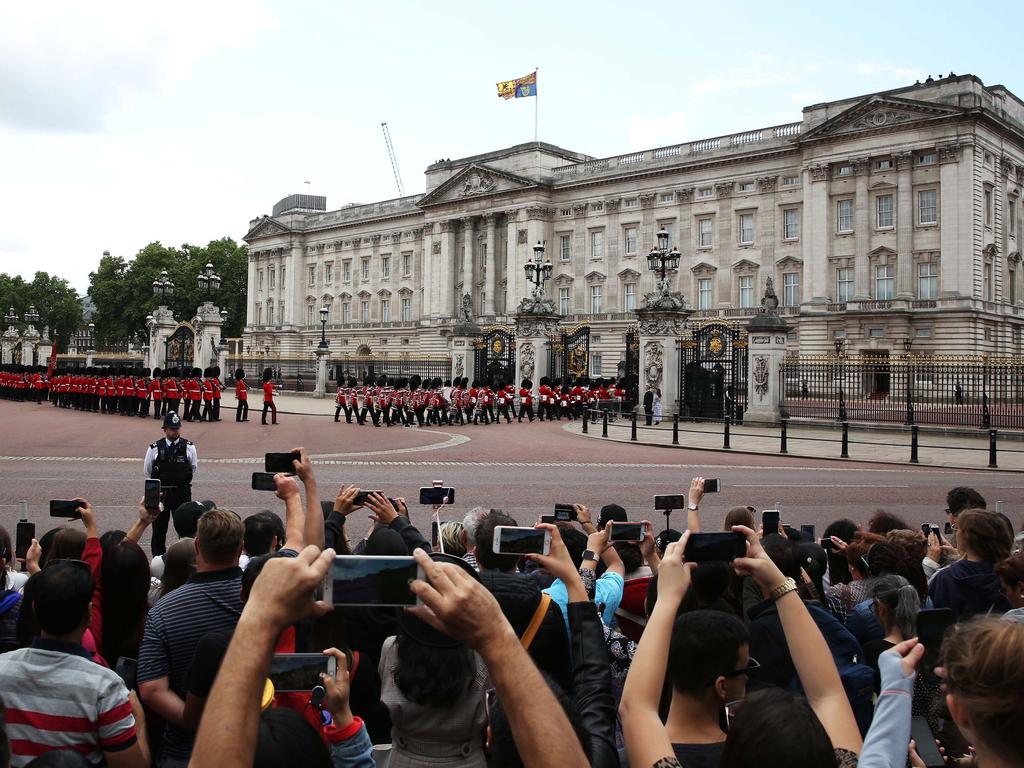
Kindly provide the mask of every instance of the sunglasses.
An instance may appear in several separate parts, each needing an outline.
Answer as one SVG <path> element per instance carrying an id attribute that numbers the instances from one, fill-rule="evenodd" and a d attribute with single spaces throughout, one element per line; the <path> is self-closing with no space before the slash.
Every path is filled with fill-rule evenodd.
<path id="1" fill-rule="evenodd" d="M 705 685 L 712 685 L 716 681 L 718 677 L 722 677 L 729 678 L 748 674 L 753 671 L 758 669 L 762 666 L 752 657 L 750 657 L 746 666 L 740 669 L 731 671 L 727 673 L 721 673 L 710 679 Z"/>

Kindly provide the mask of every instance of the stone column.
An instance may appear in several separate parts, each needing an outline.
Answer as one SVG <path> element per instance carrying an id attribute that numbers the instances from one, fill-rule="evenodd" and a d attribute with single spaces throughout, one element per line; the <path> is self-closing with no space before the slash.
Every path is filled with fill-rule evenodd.
<path id="1" fill-rule="evenodd" d="M 152 367 L 166 368 L 166 341 L 173 332 L 177 324 L 172 311 L 165 306 L 160 306 L 152 313 L 153 321 L 149 323 L 150 333 L 150 352 L 149 359 Z"/>
<path id="2" fill-rule="evenodd" d="M 540 313 L 524 312 L 517 313 L 515 317 L 516 331 L 516 375 L 515 382 L 516 386 L 525 379 L 530 379 L 535 388 L 542 378 L 550 375 L 547 345 L 549 337 L 558 333 L 560 319 L 558 315 L 545 309 L 550 310 L 550 306 L 545 306 Z"/>
<path id="3" fill-rule="evenodd" d="M 801 252 L 804 266 L 806 304 L 817 305 L 828 304 L 835 293 L 835 287 L 828 257 L 831 253 L 830 204 L 828 193 L 830 168 L 828 164 L 819 164 L 807 168 L 804 173 L 804 206 L 802 220 Z"/>
<path id="4" fill-rule="evenodd" d="M 866 300 L 871 298 L 868 251 L 871 240 L 870 199 L 868 187 L 869 175 L 869 160 L 865 158 L 854 158 L 852 162 L 855 176 L 854 225 L 855 232 L 854 261 L 854 300 Z"/>
<path id="5" fill-rule="evenodd" d="M 506 222 L 506 248 L 505 277 L 506 287 L 505 291 L 504 314 L 509 315 L 522 297 L 522 267 L 525 262 L 525 258 L 521 258 L 527 230 L 523 230 L 523 243 L 520 243 L 518 224 L 518 209 L 510 209 L 505 212 Z"/>
<path id="6" fill-rule="evenodd" d="M 0 361 L 4 364 L 11 364 L 13 361 L 13 351 L 18 342 L 19 336 L 17 331 L 14 327 L 10 327 L 4 332 L 0 346 L 0 350 L 2 350 L 2 356 L 0 356 Z"/>
<path id="7" fill-rule="evenodd" d="M 715 184 L 718 203 L 718 211 L 715 223 L 716 227 L 714 250 L 716 254 L 733 252 L 736 248 L 737 238 L 734 208 L 732 198 L 735 188 L 735 182 Z M 714 295 L 716 308 L 733 302 L 733 270 L 718 262 L 727 268 L 718 268 L 715 274 L 715 286 Z M 715 262 L 720 261 L 716 255 Z"/>
<path id="8" fill-rule="evenodd" d="M 313 394 L 314 398 L 325 398 L 327 395 L 326 391 L 328 375 L 328 367 L 331 355 L 329 347 L 318 347 L 315 351 L 317 367 L 316 368 L 316 380 Z"/>
<path id="9" fill-rule="evenodd" d="M 896 154 L 897 176 L 897 258 L 895 299 L 913 299 L 913 257 L 912 248 L 914 219 L 915 215 L 911 171 L 913 156 L 910 152 Z"/>
<path id="10" fill-rule="evenodd" d="M 485 217 L 486 227 L 486 259 L 481 259 L 481 268 L 484 272 L 484 280 L 485 302 L 480 314 L 492 318 L 495 314 L 495 302 L 497 259 L 496 247 L 497 239 L 495 214 L 489 214 Z"/>
<path id="11" fill-rule="evenodd" d="M 687 309 L 668 309 L 645 307 L 636 311 L 640 336 L 640 362 L 638 399 L 642 403 L 644 394 L 649 390 L 661 389 L 662 419 L 677 413 L 680 396 L 679 359 L 678 338 L 685 328 L 687 318 L 692 311 Z"/>
<path id="12" fill-rule="evenodd" d="M 749 423 L 776 424 L 782 416 L 780 405 L 782 381 L 782 365 L 785 359 L 787 334 L 789 327 L 778 314 L 778 299 L 774 292 L 770 278 L 767 282 L 761 312 L 751 318 L 747 325 L 749 343 L 748 350 L 748 384 L 747 409 L 744 415 L 744 421 Z"/>
<path id="13" fill-rule="evenodd" d="M 457 296 L 454 289 L 456 278 L 455 221 L 441 221 L 439 225 L 440 233 L 440 267 L 437 279 L 438 283 L 439 297 L 437 304 L 439 317 L 455 317 L 461 296 Z"/>
<path id="14" fill-rule="evenodd" d="M 203 369 L 216 365 L 216 346 L 220 339 L 221 320 L 219 307 L 207 301 L 198 307 L 196 315 L 195 361 L 194 366 Z"/>
<path id="15" fill-rule="evenodd" d="M 467 217 L 462 220 L 463 240 L 464 248 L 462 256 L 462 291 L 456 302 L 456 313 L 464 295 L 469 294 L 474 300 L 474 309 L 477 305 L 473 293 L 474 282 L 473 277 L 473 250 L 475 234 L 474 227 L 474 221 L 472 217 Z"/>

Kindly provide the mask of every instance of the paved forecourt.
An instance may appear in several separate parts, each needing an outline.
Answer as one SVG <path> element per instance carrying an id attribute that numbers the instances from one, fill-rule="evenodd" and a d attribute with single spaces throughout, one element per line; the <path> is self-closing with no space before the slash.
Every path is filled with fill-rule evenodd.
<path id="1" fill-rule="evenodd" d="M 565 422 L 417 428 L 357 426 L 334 422 L 331 401 L 282 397 L 279 426 L 234 422 L 232 410 L 223 411 L 231 420 L 183 425 L 183 436 L 197 443 L 201 466 L 192 497 L 213 500 L 244 515 L 265 508 L 281 511 L 282 505 L 269 493 L 250 490 L 251 472 L 262 471 L 262 454 L 303 445 L 314 455 L 322 500 L 329 500 L 346 481 L 416 501 L 418 488 L 437 478 L 456 488 L 456 504 L 443 517 L 454 520 L 476 505 L 506 508 L 524 525 L 557 503 L 582 502 L 596 508 L 611 501 L 624 505 L 634 519 L 651 519 L 660 530 L 665 520 L 652 511 L 653 494 L 683 492 L 694 474 L 721 478 L 723 492 L 707 498 L 702 509 L 708 528 L 717 528 L 729 507 L 748 503 L 762 510 L 781 502 L 784 521 L 794 525 L 813 523 L 820 527 L 842 515 L 864 520 L 879 506 L 903 514 L 910 523 L 942 522 L 945 490 L 957 485 L 974 485 L 992 502 L 1002 499 L 1016 526 L 1021 524 L 1024 475 L 1018 473 L 844 462 L 765 453 L 725 453 L 590 439 L 572 433 Z M 51 406 L 0 401 L 0 523 L 13 534 L 19 499 L 29 500 L 31 517 L 40 533 L 50 528 L 47 500 L 85 496 L 99 508 L 102 528 L 130 527 L 143 486 L 142 458 L 147 446 L 161 436 L 158 421 L 55 409 Z M 412 518 L 417 525 L 428 526 L 429 509 L 412 505 Z M 352 535 L 362 535 L 366 519 L 357 512 L 350 526 Z M 685 517 L 678 511 L 670 519 L 674 528 L 684 526 Z"/>

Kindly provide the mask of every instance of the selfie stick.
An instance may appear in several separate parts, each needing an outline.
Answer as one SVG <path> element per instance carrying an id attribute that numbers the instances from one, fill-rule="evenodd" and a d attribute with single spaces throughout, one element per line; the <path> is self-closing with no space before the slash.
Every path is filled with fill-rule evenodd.
<path id="1" fill-rule="evenodd" d="M 665 526 L 666 530 L 670 529 L 670 515 L 673 510 L 670 508 L 664 511 L 665 519 L 666 517 L 666 522 Z"/>

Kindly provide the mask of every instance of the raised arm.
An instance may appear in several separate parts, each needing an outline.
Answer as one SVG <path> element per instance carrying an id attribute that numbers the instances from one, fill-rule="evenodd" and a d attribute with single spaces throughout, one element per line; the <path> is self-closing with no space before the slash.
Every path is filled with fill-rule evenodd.
<path id="1" fill-rule="evenodd" d="M 691 532 L 696 533 L 701 531 L 701 527 L 699 511 L 699 505 L 703 497 L 705 480 L 703 477 L 694 477 L 691 482 L 688 492 L 687 523 L 687 527 Z"/>
<path id="2" fill-rule="evenodd" d="M 291 477 L 282 473 L 277 473 L 274 477 L 277 497 L 283 500 L 286 506 L 285 527 L 285 541 L 282 548 L 298 552 L 304 549 L 305 514 L 297 482 Z M 322 518 L 318 510 L 316 514 Z"/>
<path id="3" fill-rule="evenodd" d="M 320 503 L 317 483 L 312 463 L 308 453 L 304 447 L 292 449 L 300 452 L 300 459 L 292 462 L 296 473 L 304 486 L 305 492 L 305 517 L 304 540 L 307 545 L 313 545 L 321 548 L 325 547 L 324 535 L 325 537 L 324 518 Z"/>
<path id="4" fill-rule="evenodd" d="M 755 532 L 744 526 L 734 526 L 732 530 L 743 533 L 747 538 L 747 556 L 734 560 L 734 568 L 739 575 L 751 575 L 764 594 L 774 597 L 790 654 L 809 703 L 828 734 L 834 747 L 860 753 L 862 739 L 833 658 L 825 640 L 799 595 L 794 581 L 786 578 L 764 551 Z M 659 571 L 659 598 L 661 576 Z"/>
<path id="5" fill-rule="evenodd" d="M 125 538 L 134 542 L 139 543 L 146 529 L 149 527 L 159 514 L 159 510 L 150 510 L 145 507 L 144 500 L 140 500 L 138 508 L 138 518 L 131 528 L 126 534 Z"/>
<path id="6" fill-rule="evenodd" d="M 659 705 L 665 678 L 667 661 L 672 631 L 678 608 L 689 586 L 691 565 L 683 564 L 683 554 L 690 532 L 686 532 L 679 541 L 669 544 L 662 559 L 658 579 L 658 597 L 633 658 L 620 701 L 619 711 L 630 764 L 643 768 L 656 765 L 662 760 L 674 759 L 674 751 L 666 728 L 659 715 Z"/>

